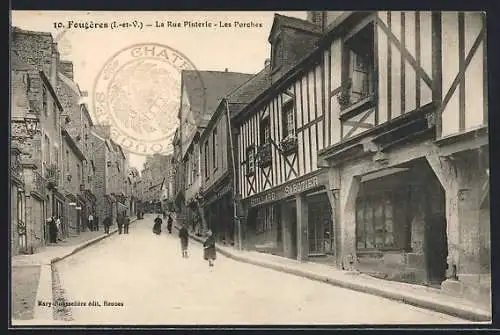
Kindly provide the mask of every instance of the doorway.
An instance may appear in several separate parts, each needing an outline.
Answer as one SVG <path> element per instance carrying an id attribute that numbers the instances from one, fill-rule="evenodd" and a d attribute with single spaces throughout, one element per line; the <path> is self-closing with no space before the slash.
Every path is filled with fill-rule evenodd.
<path id="1" fill-rule="evenodd" d="M 425 206 L 424 241 L 424 248 L 426 265 L 427 281 L 429 286 L 440 286 L 442 282 L 446 279 L 447 259 L 448 254 L 447 231 L 447 227 L 445 207 L 445 192 L 441 185 L 433 173 L 429 173 L 425 179 Z"/>
<path id="2" fill-rule="evenodd" d="M 291 246 L 291 258 L 293 259 L 297 259 L 298 254 L 297 237 L 297 209 L 295 203 L 291 208 L 290 222 L 291 240 L 292 241 Z"/>

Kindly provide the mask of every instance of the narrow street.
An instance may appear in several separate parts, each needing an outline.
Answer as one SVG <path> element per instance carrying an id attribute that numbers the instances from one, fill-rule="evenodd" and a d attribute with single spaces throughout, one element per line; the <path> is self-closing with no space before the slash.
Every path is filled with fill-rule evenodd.
<path id="1" fill-rule="evenodd" d="M 144 219 L 131 224 L 129 235 L 115 235 L 56 264 L 67 303 L 98 301 L 102 307 L 71 307 L 71 313 L 75 324 L 215 324 L 419 324 L 438 324 L 467 323 L 467 321 L 381 298 L 234 261 L 219 254 L 214 268 L 210 269 L 202 257 L 201 244 L 190 240 L 190 258 L 182 259 L 180 252 L 180 244 L 175 229 L 170 236 L 165 228 L 160 236 L 152 234 L 153 216 L 147 214 Z M 104 306 L 104 301 L 122 303 L 124 306 Z"/>

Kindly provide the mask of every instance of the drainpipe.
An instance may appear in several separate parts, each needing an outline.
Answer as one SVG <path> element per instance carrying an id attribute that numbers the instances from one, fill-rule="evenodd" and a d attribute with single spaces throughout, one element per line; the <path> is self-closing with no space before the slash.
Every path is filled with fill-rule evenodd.
<path id="1" fill-rule="evenodd" d="M 238 250 L 242 250 L 242 242 L 241 221 L 237 214 L 237 209 L 236 194 L 237 190 L 236 175 L 236 166 L 234 154 L 234 146 L 232 132 L 231 122 L 228 101 L 225 97 L 226 115 L 227 115 L 228 129 L 230 144 L 231 155 L 233 174 L 233 220 L 236 220 L 237 232 L 237 238 Z"/>

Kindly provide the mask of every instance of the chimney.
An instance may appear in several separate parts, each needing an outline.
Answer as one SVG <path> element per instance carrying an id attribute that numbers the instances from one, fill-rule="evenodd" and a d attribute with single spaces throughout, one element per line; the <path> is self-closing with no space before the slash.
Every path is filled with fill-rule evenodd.
<path id="1" fill-rule="evenodd" d="M 320 27 L 322 27 L 323 23 L 323 12 L 321 11 L 308 11 L 307 14 L 307 21 L 308 21 Z"/>
<path id="2" fill-rule="evenodd" d="M 266 68 L 270 67 L 271 62 L 270 58 L 266 58 L 264 63 L 264 67 Z"/>
<path id="3" fill-rule="evenodd" d="M 61 60 L 60 63 L 60 67 L 59 72 L 60 72 L 70 79 L 73 80 L 74 78 L 73 68 L 73 64 L 71 61 Z"/>
<path id="4" fill-rule="evenodd" d="M 50 75 L 50 79 L 49 79 L 53 87 L 57 87 L 57 76 L 58 68 L 60 65 L 59 53 L 57 50 L 55 42 L 52 46 L 51 62 Z"/>

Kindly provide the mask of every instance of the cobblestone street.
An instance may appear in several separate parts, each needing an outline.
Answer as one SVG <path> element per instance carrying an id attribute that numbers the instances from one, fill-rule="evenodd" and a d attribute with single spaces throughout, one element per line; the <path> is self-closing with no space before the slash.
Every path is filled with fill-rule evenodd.
<path id="1" fill-rule="evenodd" d="M 234 261 L 219 255 L 212 270 L 202 258 L 202 247 L 196 242 L 190 241 L 190 258 L 184 260 L 180 254 L 180 244 L 175 231 L 170 235 L 164 231 L 158 236 L 152 233 L 152 216 L 147 216 L 131 225 L 129 235 L 115 235 L 56 264 L 67 303 L 85 302 L 87 306 L 73 306 L 71 312 L 75 324 L 276 324 L 416 324 L 466 323 L 466 321 L 389 300 L 328 285 L 267 269 Z M 104 306 L 104 301 L 120 304 L 124 306 Z M 97 301 L 101 307 L 88 306 L 90 301 Z"/>

